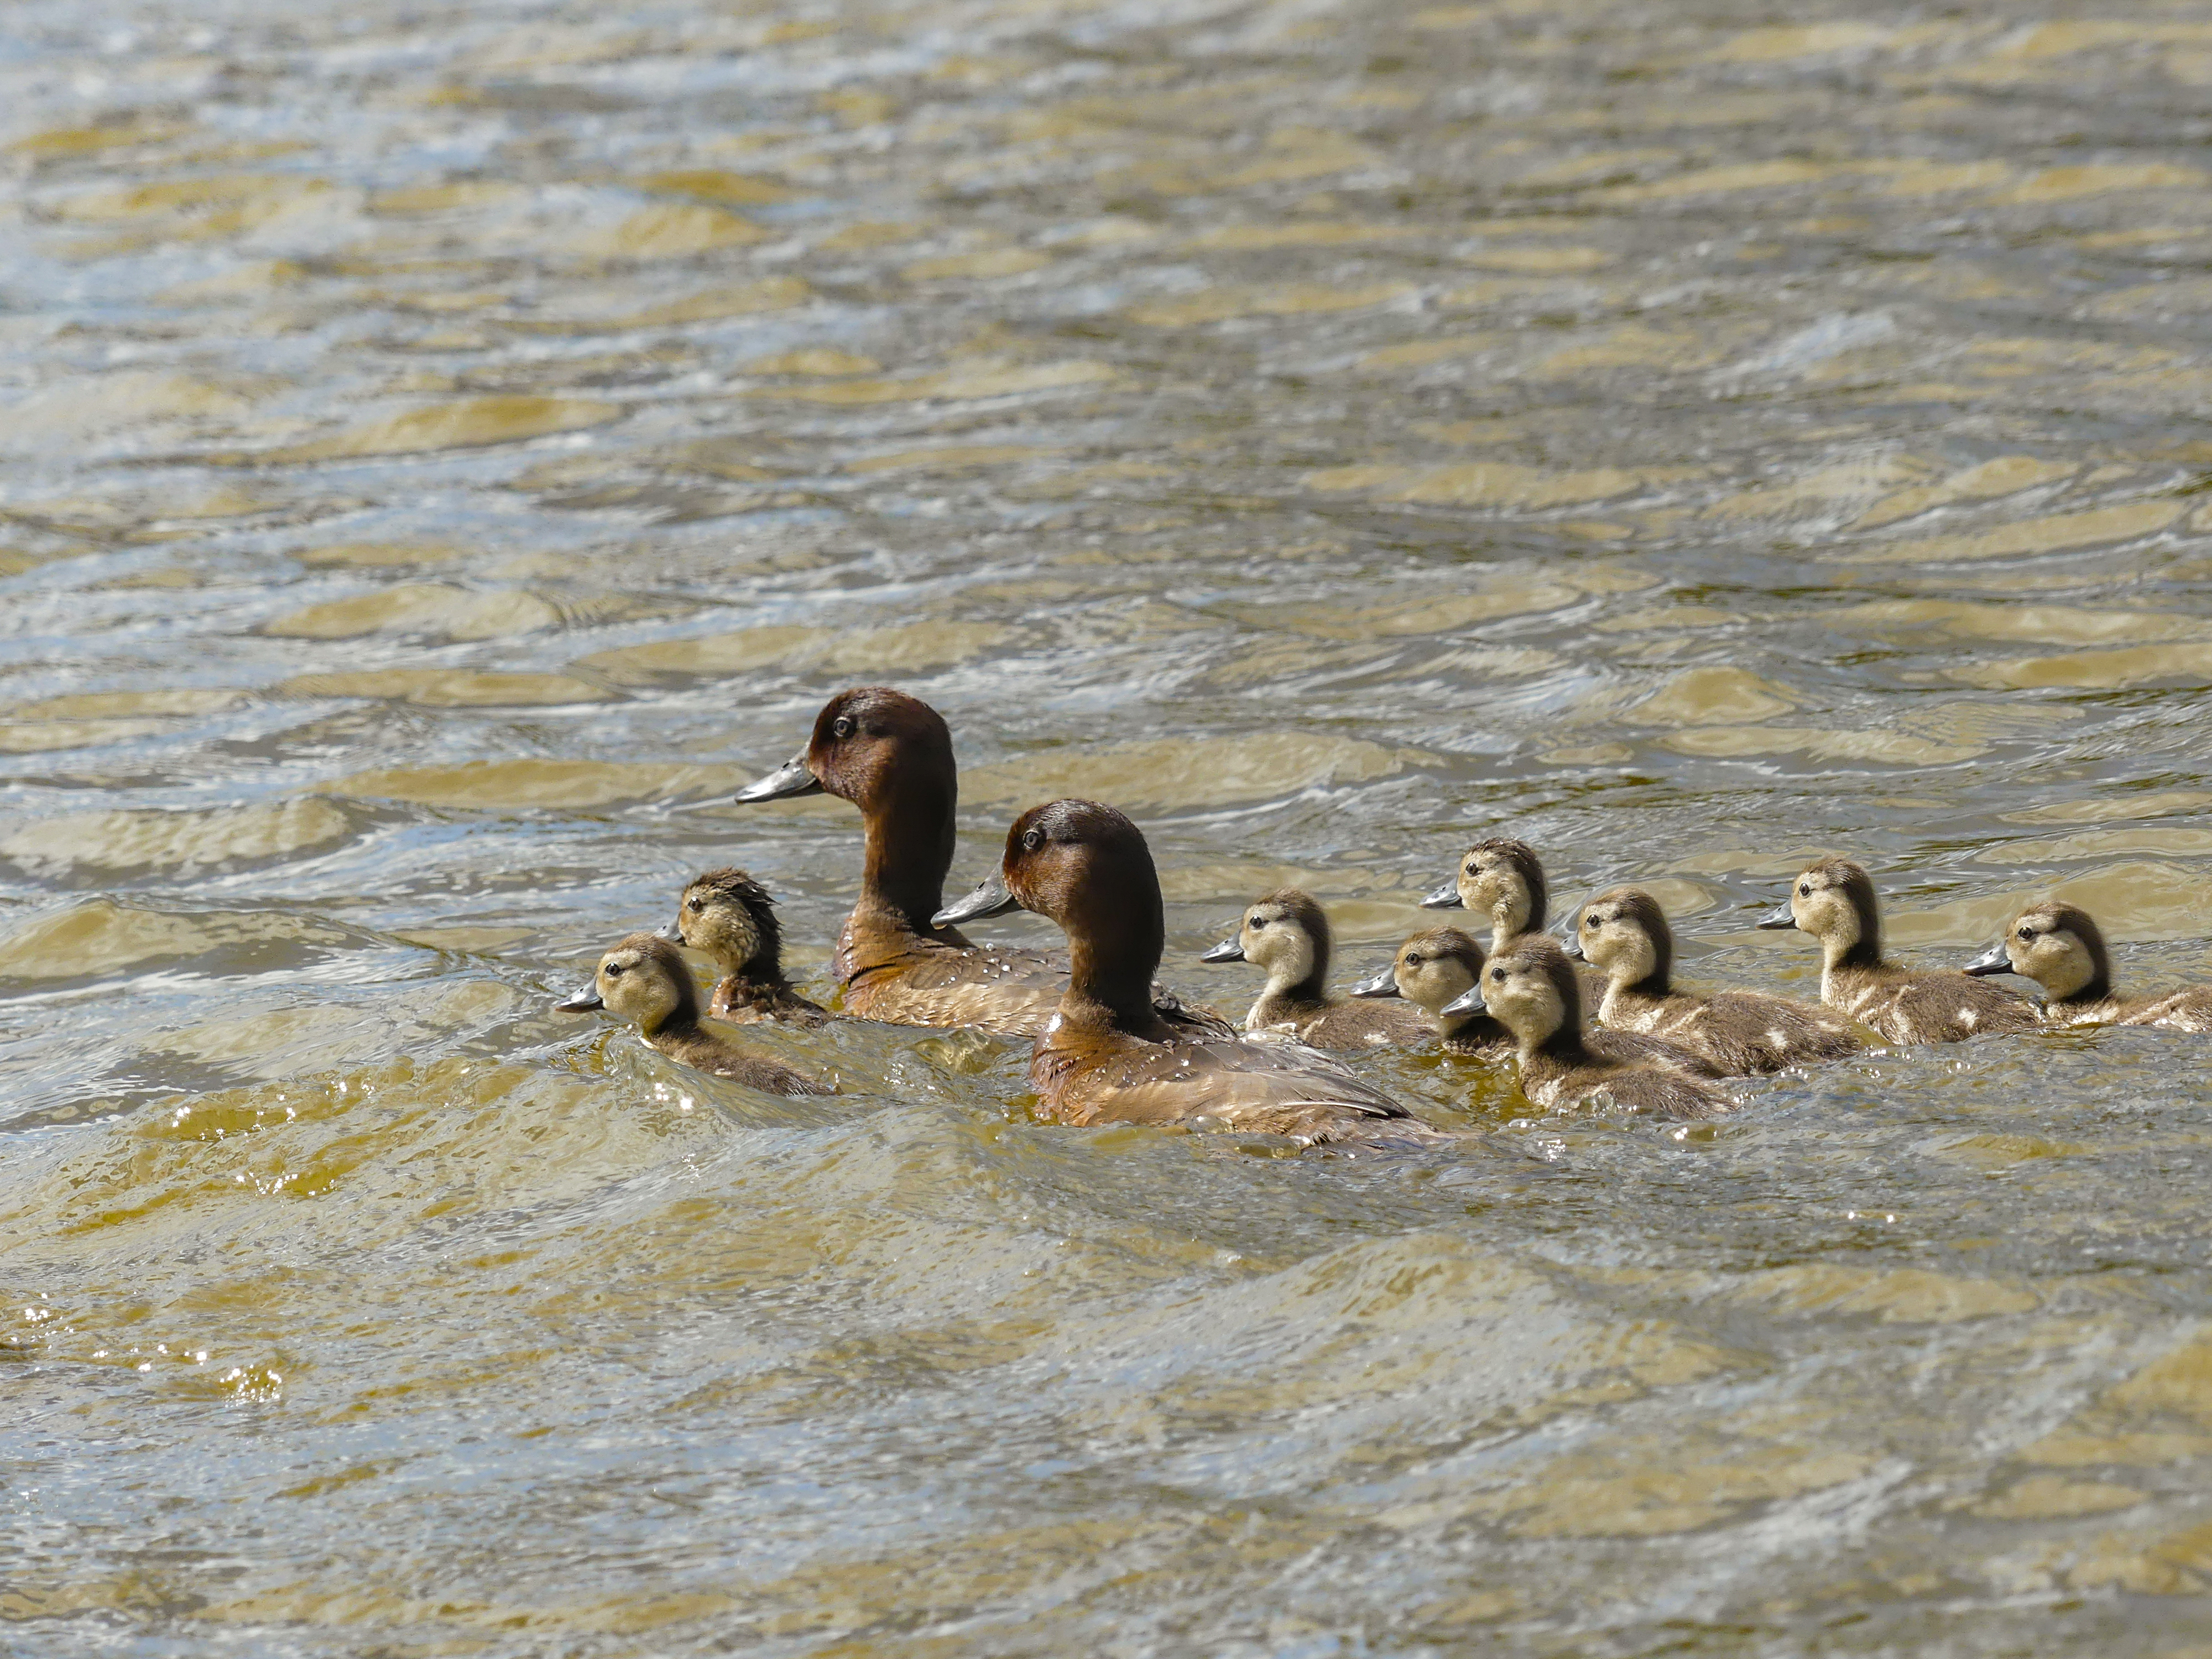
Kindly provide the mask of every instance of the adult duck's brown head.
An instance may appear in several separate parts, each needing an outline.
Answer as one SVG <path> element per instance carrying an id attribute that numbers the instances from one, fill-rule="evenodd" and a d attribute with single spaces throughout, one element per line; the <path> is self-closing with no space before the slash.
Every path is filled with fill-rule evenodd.
<path id="1" fill-rule="evenodd" d="M 886 687 L 859 687 L 839 692 L 819 711 L 807 749 L 781 768 L 741 789 L 735 797 L 741 804 L 826 793 L 854 803 L 863 813 L 868 848 L 863 899 L 895 912 L 898 920 L 920 932 L 942 902 L 942 885 L 954 853 L 957 778 L 949 729 L 942 717 L 926 702 Z"/>
<path id="2" fill-rule="evenodd" d="M 1023 908 L 1054 921 L 1067 935 L 1071 953 L 1071 997 L 1103 1004 L 1115 1012 L 1149 1021 L 1152 1017 L 1152 980 L 1164 949 L 1164 907 L 1155 866 L 1142 833 L 1128 817 L 1110 805 L 1065 798 L 1031 808 L 1010 827 L 1000 876 L 933 916 L 934 924 L 947 927 Z"/>

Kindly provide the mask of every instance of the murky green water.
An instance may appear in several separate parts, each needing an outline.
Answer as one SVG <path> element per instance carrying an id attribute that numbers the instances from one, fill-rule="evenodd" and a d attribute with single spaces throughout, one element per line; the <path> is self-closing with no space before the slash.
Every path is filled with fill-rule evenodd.
<path id="1" fill-rule="evenodd" d="M 966 763 L 958 889 L 981 873 L 1020 805 L 1081 792 L 1137 814 L 1164 869 L 1175 986 L 1237 1010 L 1254 981 L 1193 960 L 1254 893 L 1295 878 L 1333 906 L 1346 975 L 1381 962 L 1469 838 L 1503 829 L 1544 849 L 1563 900 L 1632 877 L 1663 895 L 1695 975 L 1814 994 L 1807 943 L 1748 929 L 1810 849 L 1869 858 L 1915 961 L 1956 963 L 2051 886 L 2096 910 L 2140 988 L 2212 975 L 2212 9 L 2154 3 L 2087 14 L 1349 3 L 153 6 L 14 5 L 0 62 L 11 222 L 0 239 L 0 1071 L 4 1388 L 0 1647 L 36 1655 L 2198 1653 L 2212 1606 L 2207 1043 L 2141 1029 L 1902 1053 L 1747 1087 L 1747 1109 L 1708 1132 L 1522 1117 L 1507 1077 L 1418 1053 L 1362 1062 L 1439 1122 L 1489 1125 L 1560 1160 L 1264 1158 L 1206 1139 L 1030 1121 L 1018 1043 L 854 1025 L 757 1040 L 848 1081 L 836 1101 L 767 1100 L 546 1008 L 612 938 L 666 919 L 684 877 L 735 860 L 771 883 L 810 977 L 857 884 L 858 823 L 839 802 L 681 812 L 789 755 L 829 691 L 889 679 L 945 711 Z"/>

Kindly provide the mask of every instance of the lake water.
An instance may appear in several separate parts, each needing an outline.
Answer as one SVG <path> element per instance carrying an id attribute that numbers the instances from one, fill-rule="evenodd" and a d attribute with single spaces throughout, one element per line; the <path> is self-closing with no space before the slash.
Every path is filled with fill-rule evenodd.
<path id="1" fill-rule="evenodd" d="M 1018 1042 L 852 1024 L 753 1040 L 845 1081 L 835 1100 L 772 1100 L 668 1062 L 611 1025 L 549 1012 L 615 937 L 666 921 L 685 877 L 734 860 L 769 883 L 811 984 L 859 878 L 858 819 L 842 802 L 711 805 L 793 752 L 830 691 L 890 681 L 945 713 L 965 767 L 956 892 L 984 874 L 1021 806 L 1072 792 L 1128 809 L 1163 867 L 1174 988 L 1234 1012 L 1255 978 L 1194 960 L 1257 892 L 1295 880 L 1337 918 L 1340 982 L 1382 962 L 1470 839 L 1516 833 L 1543 850 L 1562 902 L 1635 878 L 1669 905 L 1691 977 L 1817 995 L 1810 942 L 1749 927 L 1813 851 L 1867 859 L 1910 961 L 1956 966 L 2052 888 L 2097 913 L 2138 988 L 2212 977 L 2212 7 L 2142 3 L 2078 16 L 1913 8 L 1008 0 L 632 6 L 18 0 L 0 48 L 0 1649 L 27 1656 L 2201 1654 L 2212 1619 L 2212 1046 L 2139 1029 L 1898 1052 L 1746 1086 L 1740 1115 L 1698 1129 L 1530 1114 L 1505 1073 L 1414 1051 L 1359 1063 L 1437 1123 L 1487 1127 L 1544 1158 L 1323 1157 L 1148 1130 L 1068 1131 L 1031 1118 Z"/>

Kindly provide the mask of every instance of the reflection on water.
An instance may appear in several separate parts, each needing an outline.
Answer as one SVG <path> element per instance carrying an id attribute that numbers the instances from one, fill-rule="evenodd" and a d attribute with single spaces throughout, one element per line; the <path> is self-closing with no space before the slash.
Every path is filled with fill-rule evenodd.
<path id="1" fill-rule="evenodd" d="M 836 801 L 686 811 L 788 756 L 829 690 L 888 678 L 945 710 L 968 768 L 957 886 L 981 873 L 1012 811 L 1070 790 L 1137 811 L 1166 875 L 1173 981 L 1251 893 L 1295 878 L 1332 905 L 1345 974 L 1379 963 L 1468 840 L 1498 827 L 1544 848 L 1563 902 L 1631 877 L 1663 894 L 1695 972 L 1813 994 L 1809 953 L 1747 927 L 1810 851 L 1848 848 L 1879 866 L 1899 946 L 1934 964 L 1980 950 L 2031 891 L 2093 907 L 2140 989 L 2212 972 L 2210 435 L 2212 179 L 2199 143 L 2212 21 L 2182 6 L 2087 16 L 1334 3 L 243 7 L 15 6 L 0 144 L 18 216 L 0 251 L 0 1005 L 10 1644 L 37 1652 L 654 1653 L 2182 1651 L 2212 1587 L 2205 1049 L 2171 1033 L 2127 1030 L 1890 1054 L 1754 1085 L 1739 1117 L 1684 1132 L 1526 1116 L 1504 1074 L 1415 1051 L 1370 1069 L 1441 1122 L 1495 1126 L 1553 1162 L 1273 1158 L 1206 1138 L 1032 1123 L 1017 1043 L 851 1026 L 756 1040 L 846 1085 L 836 1101 L 766 1100 L 546 1009 L 611 939 L 664 919 L 683 878 L 737 859 L 781 895 L 793 968 L 814 978 L 859 874 L 856 821 Z"/>

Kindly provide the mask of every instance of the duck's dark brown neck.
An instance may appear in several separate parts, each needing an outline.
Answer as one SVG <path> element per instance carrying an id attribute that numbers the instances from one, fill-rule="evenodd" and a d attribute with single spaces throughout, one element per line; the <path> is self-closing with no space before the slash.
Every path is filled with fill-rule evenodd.
<path id="1" fill-rule="evenodd" d="M 1068 989 L 1063 999 L 1063 1012 L 1086 1023 L 1096 1023 L 1095 1011 L 1103 1011 L 1120 1030 L 1148 1033 L 1161 1023 L 1152 1000 L 1152 984 L 1164 947 L 1164 925 L 1158 918 L 1158 900 L 1154 898 L 1155 919 L 1147 929 L 1141 917 L 1132 918 L 1128 930 L 1118 938 L 1070 937 L 1071 972 Z"/>
<path id="2" fill-rule="evenodd" d="M 929 918 L 943 906 L 944 884 L 952 860 L 956 835 L 957 781 L 951 778 L 909 777 L 886 781 L 880 792 L 864 806 L 865 854 L 862 894 L 854 913 L 856 923 L 865 919 L 877 930 L 887 927 L 922 937 L 964 945 L 966 941 L 950 929 L 932 929 Z"/>

